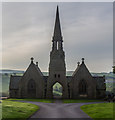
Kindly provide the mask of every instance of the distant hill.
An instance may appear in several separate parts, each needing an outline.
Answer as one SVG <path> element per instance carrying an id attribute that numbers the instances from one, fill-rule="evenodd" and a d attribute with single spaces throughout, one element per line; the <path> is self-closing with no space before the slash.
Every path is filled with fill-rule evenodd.
<path id="1" fill-rule="evenodd" d="M 13 70 L 3 69 L 4 70 L 0 70 L 0 74 L 4 74 L 7 73 L 5 74 L 9 73 L 8 74 L 21 73 L 22 73 L 23 75 L 24 71 L 17 70 Z M 74 71 L 67 71 L 66 74 L 68 76 L 72 76 L 72 75 Z M 42 72 L 44 76 L 48 76 L 48 72 Z"/>
<path id="2" fill-rule="evenodd" d="M 6 74 L 4 73 L 12 74 L 16 73 L 16 74 L 20 73 L 23 74 L 24 72 L 25 71 L 18 70 L 14 70 L 2 69 L 4 70 L 0 70 L 0 74 Z M 99 73 L 91 73 L 93 77 L 94 76 L 105 76 L 106 78 L 106 76 L 110 78 L 113 78 L 113 73 L 112 72 L 108 73 L 103 72 Z M 72 76 L 72 75 L 74 71 L 66 71 L 66 76 Z M 42 72 L 44 76 L 48 76 L 48 72 Z"/>
<path id="3" fill-rule="evenodd" d="M 4 70 L 0 70 L 0 73 L 4 73 L 2 74 L 7 73 L 13 74 L 11 73 L 24 73 L 24 71 L 17 70 L 13 70 L 3 69 Z"/>

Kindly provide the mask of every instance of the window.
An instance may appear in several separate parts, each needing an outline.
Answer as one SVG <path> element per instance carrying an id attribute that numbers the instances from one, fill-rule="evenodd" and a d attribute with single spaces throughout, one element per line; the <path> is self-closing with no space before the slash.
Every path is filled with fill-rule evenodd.
<path id="1" fill-rule="evenodd" d="M 29 80 L 28 84 L 28 88 L 29 90 L 36 89 L 36 84 L 34 80 L 32 79 L 30 80 Z"/>
<path id="2" fill-rule="evenodd" d="M 15 91 L 15 97 L 17 95 L 17 91 Z"/>
<path id="3" fill-rule="evenodd" d="M 36 96 L 36 84 L 34 80 L 32 79 L 31 78 L 28 82 L 28 97 L 31 98 L 35 98 Z"/>
<path id="4" fill-rule="evenodd" d="M 81 80 L 79 84 L 79 93 L 82 94 L 87 94 L 87 86 L 85 80 Z"/>
<path id="5" fill-rule="evenodd" d="M 33 89 L 34 88 L 32 83 L 31 85 L 31 89 Z"/>
<path id="6" fill-rule="evenodd" d="M 55 79 L 56 78 L 56 74 L 54 74 Z"/>
<path id="7" fill-rule="evenodd" d="M 60 78 L 60 74 L 58 74 L 58 78 Z"/>

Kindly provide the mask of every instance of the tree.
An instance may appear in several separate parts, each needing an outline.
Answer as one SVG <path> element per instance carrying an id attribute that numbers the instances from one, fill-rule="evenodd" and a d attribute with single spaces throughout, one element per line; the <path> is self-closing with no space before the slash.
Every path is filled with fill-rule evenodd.
<path id="1" fill-rule="evenodd" d="M 8 73 L 5 73 L 5 76 L 8 76 Z"/>
<path id="2" fill-rule="evenodd" d="M 113 72 L 115 75 L 115 66 L 113 66 Z"/>

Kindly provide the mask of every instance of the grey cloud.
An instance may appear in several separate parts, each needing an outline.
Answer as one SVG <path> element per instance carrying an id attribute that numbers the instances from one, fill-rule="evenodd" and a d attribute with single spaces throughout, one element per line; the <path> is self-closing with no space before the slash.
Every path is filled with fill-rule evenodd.
<path id="1" fill-rule="evenodd" d="M 60 9 L 60 16 L 64 41 L 64 48 L 66 53 L 67 69 L 70 70 L 74 70 L 78 60 L 80 61 L 81 57 L 86 57 L 86 62 L 89 67 L 91 71 L 99 72 L 104 71 L 111 71 L 112 51 L 112 32 L 113 34 L 112 28 L 113 24 L 112 23 L 112 3 L 7 3 L 3 3 L 3 68 L 20 69 L 26 69 L 29 63 L 29 59 L 31 56 L 35 57 L 35 61 L 39 60 L 38 61 L 40 67 L 42 71 L 48 71 L 49 55 L 51 48 L 51 43 L 54 26 L 55 15 L 56 5 L 58 4 Z M 16 53 L 17 57 L 13 57 Z"/>

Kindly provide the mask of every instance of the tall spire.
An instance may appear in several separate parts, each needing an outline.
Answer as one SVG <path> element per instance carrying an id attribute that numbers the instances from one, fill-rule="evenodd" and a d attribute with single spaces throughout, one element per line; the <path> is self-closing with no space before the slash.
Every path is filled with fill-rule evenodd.
<path id="1" fill-rule="evenodd" d="M 59 9 L 57 5 L 56 17 L 54 30 L 53 41 L 62 41 L 61 27 L 60 24 L 59 13 Z"/>

